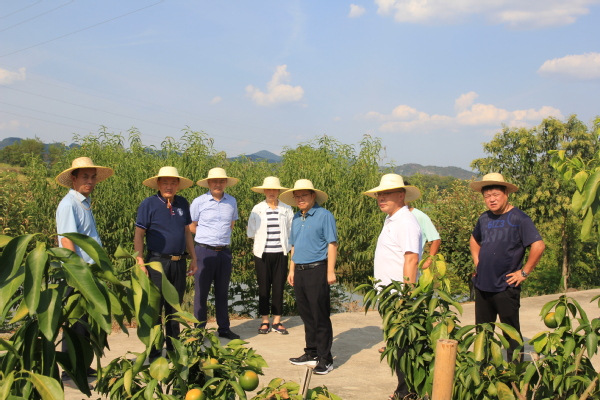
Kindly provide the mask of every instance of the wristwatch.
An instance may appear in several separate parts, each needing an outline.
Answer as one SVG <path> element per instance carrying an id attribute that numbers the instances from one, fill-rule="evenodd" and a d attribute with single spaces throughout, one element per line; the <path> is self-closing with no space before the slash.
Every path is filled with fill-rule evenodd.
<path id="1" fill-rule="evenodd" d="M 521 268 L 521 273 L 522 277 L 527 278 L 529 274 L 528 273 L 524 273 L 526 272 L 522 269 Z"/>

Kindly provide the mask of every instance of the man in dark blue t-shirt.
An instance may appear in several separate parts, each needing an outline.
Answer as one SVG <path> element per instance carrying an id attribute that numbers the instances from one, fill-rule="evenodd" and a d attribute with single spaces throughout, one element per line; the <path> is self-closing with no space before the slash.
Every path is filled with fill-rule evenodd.
<path id="1" fill-rule="evenodd" d="M 545 244 L 529 216 L 519 209 L 509 204 L 507 195 L 518 191 L 518 187 L 505 181 L 500 173 L 491 173 L 484 176 L 482 180 L 470 183 L 472 190 L 482 193 L 488 211 L 482 214 L 477 222 L 470 239 L 470 249 L 476 269 L 473 279 L 476 294 L 475 305 L 475 318 L 477 324 L 495 322 L 498 315 L 501 322 L 512 326 L 520 333 L 519 311 L 520 305 L 520 285 L 528 276 L 538 263 L 545 248 Z M 508 355 L 509 360 L 521 360 L 522 356 L 515 357 L 514 353 L 519 347 L 518 343 L 505 335 L 510 344 Z M 530 247 L 529 257 L 523 266 L 526 247 Z"/>
<path id="2" fill-rule="evenodd" d="M 191 223 L 190 208 L 188 201 L 183 197 L 176 195 L 177 191 L 191 186 L 193 182 L 186 178 L 179 176 L 177 169 L 173 167 L 162 167 L 157 175 L 144 181 L 144 185 L 159 190 L 156 194 L 143 200 L 138 209 L 134 240 L 134 248 L 137 253 L 137 261 L 139 266 L 150 278 L 155 285 L 162 291 L 162 274 L 146 264 L 156 261 L 161 263 L 165 275 L 168 280 L 177 290 L 179 294 L 179 302 L 182 302 L 185 290 L 186 268 L 186 249 L 191 258 L 187 275 L 193 275 L 196 271 L 197 265 L 192 236 L 189 227 Z M 167 350 L 173 350 L 171 338 L 178 338 L 180 331 L 179 322 L 169 319 L 175 311 L 162 297 L 158 312 L 159 320 L 164 306 Z M 160 349 L 153 347 L 150 354 L 151 361 L 162 355 L 162 345 Z M 144 252 L 144 235 L 146 239 L 146 252 Z"/>

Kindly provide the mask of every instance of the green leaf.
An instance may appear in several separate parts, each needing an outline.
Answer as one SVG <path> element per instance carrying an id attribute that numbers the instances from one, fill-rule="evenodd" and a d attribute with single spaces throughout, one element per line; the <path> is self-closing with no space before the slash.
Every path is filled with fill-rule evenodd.
<path id="1" fill-rule="evenodd" d="M 156 380 L 161 381 L 169 375 L 170 370 L 168 361 L 163 357 L 159 357 L 150 365 L 149 370 L 150 375 Z"/>
<path id="2" fill-rule="evenodd" d="M 240 400 L 245 400 L 247 399 L 246 394 L 242 387 L 241 387 L 237 381 L 233 380 L 232 379 L 229 383 L 236 393 Z"/>
<path id="3" fill-rule="evenodd" d="M 584 209 L 590 207 L 598 195 L 597 190 L 600 183 L 600 170 L 595 170 L 592 174 L 586 181 L 582 191 L 584 200 L 582 207 Z"/>
<path id="4" fill-rule="evenodd" d="M 114 257 L 118 259 L 125 259 L 134 258 L 130 253 L 123 249 L 121 245 L 118 245 L 116 250 L 114 254 Z"/>
<path id="5" fill-rule="evenodd" d="M 574 213 L 578 213 L 582 208 L 584 198 L 581 192 L 577 191 L 575 191 L 572 197 L 571 204 L 571 209 Z"/>
<path id="6" fill-rule="evenodd" d="M 495 367 L 500 368 L 498 367 L 502 366 L 504 360 L 503 357 L 501 348 L 494 340 L 490 341 L 490 350 L 492 358 L 492 361 Z"/>
<path id="7" fill-rule="evenodd" d="M 587 209 L 584 216 L 580 233 L 580 240 L 582 241 L 586 241 L 590 238 L 591 234 L 592 227 L 594 222 L 594 215 L 591 209 Z"/>
<path id="8" fill-rule="evenodd" d="M 30 379 L 38 393 L 39 393 L 43 400 L 64 400 L 64 393 L 60 383 L 53 378 L 30 372 Z"/>
<path id="9" fill-rule="evenodd" d="M 4 235 L 0 235 L 0 248 L 2 248 L 6 246 L 13 238 L 10 236 Z"/>
<path id="10" fill-rule="evenodd" d="M 515 400 L 515 397 L 512 391 L 507 385 L 502 382 L 498 381 L 496 384 L 498 399 L 501 400 Z"/>
<path id="11" fill-rule="evenodd" d="M 545 304 L 542 308 L 539 315 L 543 318 L 544 317 L 545 317 L 548 312 L 552 309 L 559 300 L 554 300 Z"/>
<path id="12" fill-rule="evenodd" d="M 586 347 L 588 354 L 588 358 L 592 358 L 595 353 L 597 352 L 598 346 L 598 338 L 596 334 L 592 332 L 592 333 L 588 334 L 586 338 Z"/>
<path id="13" fill-rule="evenodd" d="M 92 258 L 102 271 L 102 277 L 107 280 L 116 285 L 121 285 L 121 283 L 114 274 L 114 270 L 109 257 L 104 249 L 93 239 L 85 235 L 77 233 L 66 233 L 61 236 L 66 237 L 73 241 L 75 245 L 79 247 Z"/>
<path id="14" fill-rule="evenodd" d="M 62 301 L 66 287 L 64 284 L 55 289 L 49 288 L 40 292 L 40 297 L 37 309 L 38 318 L 40 330 L 48 341 L 54 342 L 59 331 L 58 326 L 60 318 L 62 314 Z"/>
<path id="15" fill-rule="evenodd" d="M 482 361 L 485 357 L 485 344 L 486 340 L 485 335 L 485 331 L 482 331 L 477 334 L 474 344 L 473 353 L 474 351 L 475 360 L 478 361 Z"/>
<path id="16" fill-rule="evenodd" d="M 48 258 L 45 244 L 42 242 L 37 242 L 36 248 L 29 253 L 26 259 L 25 264 L 24 293 L 24 297 L 28 307 L 30 316 L 33 317 L 37 310 L 41 292 L 40 289 L 42 286 L 42 280 Z"/>
<path id="17" fill-rule="evenodd" d="M 585 171 L 579 171 L 573 178 L 577 186 L 578 191 L 581 192 L 584 190 L 584 186 L 589 176 L 589 174 Z"/>
<path id="18" fill-rule="evenodd" d="M 3 400 L 7 399 L 9 397 L 12 386 L 13 385 L 15 372 L 11 371 L 8 375 L 4 376 L 4 378 L 2 382 L 2 386 L 0 386 L 0 399 Z"/>
<path id="19" fill-rule="evenodd" d="M 522 338 L 521 337 L 518 331 L 513 327 L 507 324 L 503 323 L 496 323 L 494 324 L 498 327 L 512 339 L 516 341 L 521 345 L 523 344 Z"/>
<path id="20" fill-rule="evenodd" d="M 131 396 L 132 394 L 131 390 L 133 377 L 132 374 L 132 369 L 127 369 L 124 374 L 124 380 L 123 385 L 126 392 Z"/>

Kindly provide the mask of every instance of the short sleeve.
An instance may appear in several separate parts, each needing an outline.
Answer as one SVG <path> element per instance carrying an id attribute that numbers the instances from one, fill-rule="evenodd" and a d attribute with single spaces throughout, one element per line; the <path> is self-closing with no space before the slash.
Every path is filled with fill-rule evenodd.
<path id="1" fill-rule="evenodd" d="M 477 243 L 481 243 L 482 238 L 481 225 L 480 227 L 481 221 L 481 217 L 480 217 L 477 222 L 472 233 L 472 235 L 477 242 Z"/>
<path id="2" fill-rule="evenodd" d="M 542 240 L 542 238 L 530 217 L 523 213 L 524 214 L 520 225 L 522 238 L 523 246 L 527 247 L 536 242 Z"/>
<path id="3" fill-rule="evenodd" d="M 184 214 L 183 216 L 185 221 L 185 225 L 190 225 L 192 222 L 189 202 L 183 197 L 180 198 L 181 204 L 181 208 Z"/>
<path id="4" fill-rule="evenodd" d="M 198 198 L 194 199 L 190 207 L 190 217 L 192 222 L 197 222 L 199 221 L 200 213 L 200 197 L 196 197 Z"/>
<path id="5" fill-rule="evenodd" d="M 429 242 L 434 241 L 440 239 L 440 236 L 437 230 L 431 220 L 427 215 L 424 215 L 424 219 L 423 224 L 421 227 L 422 230 L 426 241 Z"/>
<path id="6" fill-rule="evenodd" d="M 140 228 L 147 230 L 149 229 L 151 224 L 149 212 L 149 203 L 146 198 L 140 205 L 137 212 L 136 221 L 135 225 Z"/>
<path id="7" fill-rule="evenodd" d="M 63 233 L 78 232 L 78 228 L 76 219 L 74 211 L 71 203 L 63 203 L 61 202 L 58 207 L 56 212 L 57 234 L 62 235 Z"/>
<path id="8" fill-rule="evenodd" d="M 237 202 L 235 198 L 233 198 L 233 210 L 232 221 L 237 221 L 239 217 L 238 216 L 238 211 Z"/>
<path id="9" fill-rule="evenodd" d="M 337 232 L 335 220 L 331 212 L 327 211 L 324 216 L 323 227 L 323 235 L 327 243 L 337 242 Z"/>

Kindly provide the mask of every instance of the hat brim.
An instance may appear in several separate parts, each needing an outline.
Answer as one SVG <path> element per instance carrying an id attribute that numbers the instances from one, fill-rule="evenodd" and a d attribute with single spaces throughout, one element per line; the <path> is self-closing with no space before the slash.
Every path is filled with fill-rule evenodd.
<path id="1" fill-rule="evenodd" d="M 179 178 L 179 184 L 177 190 L 181 190 L 189 188 L 193 185 L 193 181 L 189 179 L 179 176 L 160 176 L 164 178 Z M 143 181 L 143 185 L 144 185 L 156 190 L 159 190 L 158 184 L 158 180 L 159 176 L 154 177 L 147 179 Z"/>
<path id="2" fill-rule="evenodd" d="M 73 184 L 71 178 L 71 172 L 77 169 L 89 169 L 93 168 L 96 169 L 96 184 L 110 177 L 114 174 L 114 170 L 108 167 L 92 165 L 93 166 L 84 166 L 67 169 L 59 174 L 55 179 L 58 184 L 69 189 L 73 188 Z"/>
<path id="3" fill-rule="evenodd" d="M 227 179 L 227 182 L 226 187 L 228 187 L 233 186 L 239 182 L 239 179 L 231 177 L 210 177 L 212 178 L 207 178 L 197 181 L 197 185 L 202 187 L 209 188 L 208 184 L 208 180 L 211 179 Z"/>
<path id="4" fill-rule="evenodd" d="M 368 196 L 373 198 L 377 198 L 376 193 L 388 190 L 404 188 L 406 192 L 404 201 L 409 202 L 414 201 L 421 197 L 421 193 L 419 189 L 414 186 L 408 185 L 406 186 L 379 186 L 363 193 Z"/>
<path id="5" fill-rule="evenodd" d="M 294 191 L 307 190 L 311 190 L 315 192 L 316 196 L 315 200 L 317 204 L 321 205 L 328 200 L 328 195 L 324 192 L 320 190 L 308 187 L 303 188 L 296 188 L 290 189 L 280 194 L 279 199 L 285 203 L 291 205 L 296 205 L 293 193 Z"/>
<path id="6" fill-rule="evenodd" d="M 264 194 L 264 191 L 269 189 L 278 190 L 280 194 L 284 192 L 285 191 L 289 190 L 289 188 L 281 187 L 273 187 L 260 186 L 256 187 L 252 187 L 251 189 L 253 192 L 260 193 Z"/>
<path id="7" fill-rule="evenodd" d="M 508 194 L 517 192 L 520 189 L 515 185 L 507 182 L 501 181 L 474 181 L 469 184 L 472 190 L 476 192 L 482 192 L 483 187 L 495 185 L 502 186 L 506 187 Z"/>

